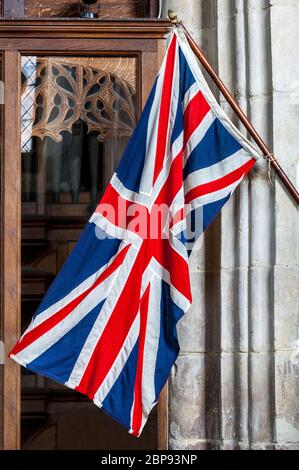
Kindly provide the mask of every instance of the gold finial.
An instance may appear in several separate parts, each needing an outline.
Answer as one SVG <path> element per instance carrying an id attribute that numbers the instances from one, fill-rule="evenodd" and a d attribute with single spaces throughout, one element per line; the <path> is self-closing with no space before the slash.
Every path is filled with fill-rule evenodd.
<path id="1" fill-rule="evenodd" d="M 168 10 L 168 14 L 169 20 L 170 20 L 172 24 L 177 25 L 179 22 L 178 17 L 175 11 L 170 9 Z"/>

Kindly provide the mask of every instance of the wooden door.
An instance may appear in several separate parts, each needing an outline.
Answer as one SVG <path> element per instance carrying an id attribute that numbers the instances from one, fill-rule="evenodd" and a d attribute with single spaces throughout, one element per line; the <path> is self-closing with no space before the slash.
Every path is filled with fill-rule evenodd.
<path id="1" fill-rule="evenodd" d="M 5 86 L 4 98 L 1 173 L 1 248 L 2 260 L 1 283 L 1 331 L 6 354 L 14 345 L 32 313 L 35 304 L 42 296 L 78 237 L 90 211 L 110 177 L 114 164 L 109 156 L 119 154 L 130 133 L 126 129 L 134 127 L 134 120 L 142 109 L 153 83 L 165 49 L 164 37 L 168 29 L 168 22 L 163 21 L 121 22 L 91 22 L 56 20 L 0 21 L 0 49 L 2 53 L 2 75 Z M 108 94 L 109 86 L 119 87 L 126 111 L 126 118 L 119 118 L 119 135 L 109 135 L 110 145 L 106 139 L 111 129 L 93 121 L 89 107 L 98 104 L 87 104 L 84 112 L 75 110 L 75 103 L 71 106 L 64 96 L 58 96 L 57 101 L 50 99 L 55 90 L 48 73 L 50 69 L 62 79 L 62 85 L 69 91 L 67 81 L 73 74 L 86 82 L 83 76 L 98 77 L 93 85 L 96 89 L 102 79 Z M 21 447 L 21 376 L 19 367 L 7 358 L 2 368 L 2 449 L 16 449 Z M 77 162 L 63 172 L 61 163 L 45 165 L 43 155 L 47 154 L 48 161 L 54 155 L 65 154 L 65 148 L 77 148 L 79 143 L 86 148 L 95 148 L 106 160 L 101 171 L 99 161 L 95 168 L 89 166 L 87 179 L 82 168 L 82 154 L 78 155 Z M 157 447 L 166 449 L 167 445 L 167 389 L 164 390 L 158 408 L 158 428 Z M 77 117 L 68 129 L 64 117 L 71 111 L 65 108 L 68 104 Z M 36 400 L 49 400 L 49 394 L 43 394 L 37 385 Z M 103 133 L 102 139 L 93 138 L 100 128 Z M 35 379 L 27 376 L 24 382 L 32 384 Z M 61 390 L 61 400 L 70 400 Z M 31 105 L 35 110 L 34 120 L 30 113 Z M 74 176 L 72 186 L 68 186 L 72 174 Z M 30 81 L 31 71 L 34 75 L 34 83 Z M 104 76 L 99 77 L 99 71 L 105 70 Z M 103 97 L 101 106 L 108 106 Z M 43 123 L 43 113 L 49 116 Z M 23 393 L 23 408 L 27 396 Z M 54 167 L 54 176 L 48 177 Z M 114 139 L 118 139 L 116 152 Z M 35 93 L 29 93 L 35 86 Z M 56 397 L 60 390 L 55 390 Z"/>

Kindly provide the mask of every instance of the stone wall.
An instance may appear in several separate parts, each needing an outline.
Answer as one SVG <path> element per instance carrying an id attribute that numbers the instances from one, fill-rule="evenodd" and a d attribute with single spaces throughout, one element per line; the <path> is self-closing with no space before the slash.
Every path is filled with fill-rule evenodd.
<path id="1" fill-rule="evenodd" d="M 272 449 L 299 449 L 299 224 L 298 211 L 277 180 L 270 191 L 267 182 L 267 166 L 263 160 L 255 168 L 207 232 L 202 249 L 194 254 L 191 259 L 194 304 L 181 323 L 179 329 L 181 352 L 170 379 L 170 423 L 169 442 L 172 449 Z M 297 49 L 299 42 L 299 2 L 295 0 L 186 0 L 164 0 L 165 14 L 169 7 L 176 10 L 238 100 L 260 133 L 272 148 L 295 185 L 299 174 L 299 64 Z M 224 108 L 232 115 L 223 98 L 219 97 Z"/>

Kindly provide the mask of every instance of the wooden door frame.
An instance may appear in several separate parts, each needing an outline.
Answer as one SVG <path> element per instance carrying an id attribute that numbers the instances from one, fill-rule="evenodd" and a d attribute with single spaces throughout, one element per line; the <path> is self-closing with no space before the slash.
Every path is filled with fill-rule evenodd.
<path id="1" fill-rule="evenodd" d="M 144 106 L 165 52 L 165 37 L 171 27 L 168 20 L 85 21 L 72 19 L 19 19 L 9 20 L 0 20 L 0 48 L 4 70 L 5 96 L 3 132 L 4 136 L 4 148 L 1 169 L 1 228 L 2 250 L 1 280 L 2 334 L 6 359 L 3 367 L 2 382 L 2 435 L 0 449 L 20 449 L 20 406 L 21 400 L 20 377 L 20 368 L 14 361 L 7 359 L 7 354 L 16 342 L 20 334 L 21 294 L 21 209 L 20 106 L 20 58 L 21 54 L 100 55 L 121 54 L 135 56 L 139 59 L 139 110 Z M 164 450 L 168 448 L 168 387 L 166 386 L 161 395 L 158 405 L 158 448 Z"/>
<path id="2" fill-rule="evenodd" d="M 20 135 L 20 127 L 15 124 L 20 121 L 20 104 L 18 100 L 20 93 L 19 67 L 20 59 L 18 51 L 6 50 L 2 54 L 4 83 L 10 86 L 4 86 L 3 147 L 1 170 L 1 238 L 2 242 L 1 253 L 1 308 L 2 312 L 1 331 L 4 344 L 4 361 L 2 377 L 2 434 L 1 445 L 3 449 L 18 449 L 20 445 L 20 367 L 6 356 L 18 339 L 20 334 L 21 290 L 21 255 L 20 251 L 21 229 L 21 162 L 19 149 Z M 15 76 L 15 80 L 10 79 Z"/>

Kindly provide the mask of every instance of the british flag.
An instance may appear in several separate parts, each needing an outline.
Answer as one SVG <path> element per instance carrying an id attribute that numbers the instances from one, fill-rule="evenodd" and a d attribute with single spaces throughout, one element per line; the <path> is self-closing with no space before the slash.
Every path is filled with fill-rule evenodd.
<path id="1" fill-rule="evenodd" d="M 94 403 L 123 425 L 135 436 L 139 436 L 153 407 L 156 403 L 178 354 L 177 323 L 187 311 L 192 301 L 188 260 L 193 244 L 215 217 L 260 156 L 250 143 L 231 122 L 212 94 L 182 31 L 177 27 L 171 34 L 166 55 L 144 110 L 118 167 L 99 205 L 87 224 L 78 242 L 43 300 L 30 325 L 12 351 L 9 356 L 25 367 L 87 395 Z M 201 225 L 195 236 L 190 228 L 196 222 L 199 211 Z M 166 216 L 161 214 L 161 207 L 166 209 Z"/>

